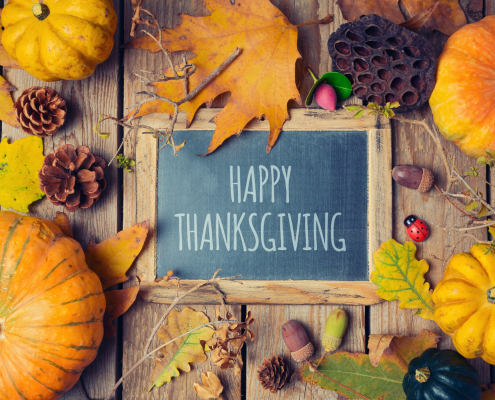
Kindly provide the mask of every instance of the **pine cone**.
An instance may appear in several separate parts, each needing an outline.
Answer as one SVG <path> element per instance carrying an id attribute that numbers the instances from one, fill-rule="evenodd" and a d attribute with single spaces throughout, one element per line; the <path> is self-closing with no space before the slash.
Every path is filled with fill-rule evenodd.
<path id="1" fill-rule="evenodd" d="M 106 182 L 104 176 L 104 170 L 106 166 L 106 162 L 101 158 L 93 155 L 87 146 L 78 146 L 76 150 L 73 145 L 64 145 L 55 152 L 46 156 L 42 168 L 39 172 L 38 176 L 40 180 L 40 188 L 47 196 L 52 203 L 56 205 L 62 205 L 66 210 L 71 212 L 75 211 L 79 208 L 85 209 L 90 207 L 99 197 L 101 193 L 106 187 Z"/>
<path id="2" fill-rule="evenodd" d="M 50 136 L 56 134 L 61 126 L 64 124 L 67 111 L 66 102 L 61 98 L 59 94 L 49 87 L 33 87 L 23 91 L 17 100 L 14 105 L 16 116 L 22 130 L 27 133 L 42 137 Z"/>
<path id="3" fill-rule="evenodd" d="M 275 393 L 283 388 L 289 376 L 289 365 L 286 365 L 283 358 L 277 356 L 273 356 L 270 360 L 265 358 L 262 365 L 258 369 L 258 379 L 265 390 L 269 390 L 271 393 Z"/>

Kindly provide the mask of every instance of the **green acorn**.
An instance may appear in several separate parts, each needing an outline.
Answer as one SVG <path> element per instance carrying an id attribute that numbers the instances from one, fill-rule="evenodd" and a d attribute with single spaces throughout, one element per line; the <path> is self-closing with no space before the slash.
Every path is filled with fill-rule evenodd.
<path id="1" fill-rule="evenodd" d="M 325 332 L 322 339 L 322 344 L 326 352 L 332 352 L 338 349 L 342 343 L 342 339 L 346 331 L 348 323 L 348 318 L 347 314 L 344 310 L 340 309 L 334 309 L 330 314 L 327 319 L 325 327 Z"/>

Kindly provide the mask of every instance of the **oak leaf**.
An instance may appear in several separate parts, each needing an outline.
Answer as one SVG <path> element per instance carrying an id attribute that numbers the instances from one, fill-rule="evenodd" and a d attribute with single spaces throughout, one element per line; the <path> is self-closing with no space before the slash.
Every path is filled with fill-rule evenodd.
<path id="1" fill-rule="evenodd" d="M 43 151 L 43 142 L 41 138 L 33 136 L 29 136 L 18 140 L 10 144 L 5 136 L 0 143 L 0 205 L 5 208 L 11 208 L 17 211 L 25 213 L 29 211 L 28 206 L 32 203 L 42 198 L 44 194 L 40 189 L 40 183 L 38 177 L 38 172 L 41 168 L 44 160 Z"/>
<path id="2" fill-rule="evenodd" d="M 319 373 L 327 376 L 369 398 L 385 400 L 406 400 L 402 385 L 402 381 L 409 362 L 420 355 L 427 349 L 436 347 L 440 337 L 429 331 L 425 330 L 418 337 L 393 338 L 390 345 L 383 353 L 377 367 L 373 366 L 367 354 L 359 353 L 340 352 L 325 356 L 318 368 Z M 360 399 L 362 398 L 336 384 L 317 373 L 313 374 L 308 365 L 306 365 L 298 369 L 297 376 L 310 383 L 314 375 L 313 383 L 325 389 L 335 391 L 344 399 Z"/>
<path id="3" fill-rule="evenodd" d="M 209 104 L 221 93 L 231 92 L 230 103 L 213 119 L 217 126 L 206 154 L 210 154 L 231 136 L 240 134 L 250 120 L 266 116 L 270 124 L 270 132 L 266 151 L 269 152 L 276 142 L 286 120 L 290 119 L 287 107 L 289 100 L 301 101 L 295 82 L 295 64 L 297 59 L 301 57 L 297 49 L 298 29 L 268 0 L 236 0 L 235 5 L 229 0 L 205 0 L 206 7 L 211 11 L 211 15 L 206 17 L 193 17 L 181 14 L 182 22 L 176 29 L 163 29 L 162 45 L 171 52 L 187 50 L 197 54 L 192 61 L 198 69 L 189 79 L 190 91 L 198 86 L 210 73 L 227 59 L 237 47 L 243 50 L 241 54 L 204 89 L 190 101 L 180 106 L 179 110 L 186 110 L 188 127 L 191 123 L 198 108 L 204 103 Z M 178 102 L 184 95 L 183 81 L 154 82 L 158 94 Z M 172 105 L 160 100 L 154 100 L 143 105 L 136 117 L 156 112 L 173 114 Z M 126 47 L 148 49 L 155 52 L 161 50 L 152 38 L 146 36 L 131 41 Z"/>
<path id="4" fill-rule="evenodd" d="M 457 0 L 401 0 L 410 16 L 413 17 L 421 14 L 426 10 L 433 6 L 438 2 L 438 5 L 424 23 L 425 28 L 429 30 L 437 30 L 449 36 L 468 23 L 465 15 Z M 337 2 L 345 19 L 349 21 L 354 21 L 358 19 L 363 15 L 376 14 L 388 19 L 398 24 L 402 24 L 405 20 L 399 8 L 399 0 L 338 0 Z"/>
<path id="5" fill-rule="evenodd" d="M 417 309 L 416 315 L 418 315 L 425 319 L 433 320 L 434 306 L 429 283 L 425 281 L 424 276 L 430 267 L 424 259 L 419 261 L 415 259 L 416 247 L 412 242 L 407 242 L 403 245 L 399 244 L 395 240 L 391 239 L 383 243 L 380 247 L 373 255 L 373 261 L 375 269 L 371 275 L 371 281 L 379 286 L 377 293 L 380 298 L 390 301 L 398 299 L 400 302 L 399 306 L 402 308 Z"/>
<path id="6" fill-rule="evenodd" d="M 149 229 L 149 221 L 145 221 L 130 227 L 118 233 L 114 236 L 97 245 L 91 239 L 86 252 L 86 261 L 89 267 L 99 276 L 104 290 L 116 284 L 124 282 L 128 280 L 126 273 L 144 246 Z"/>
<path id="7" fill-rule="evenodd" d="M 198 396 L 202 399 L 206 400 L 211 399 L 215 399 L 220 398 L 224 388 L 219 379 L 213 372 L 202 373 L 201 379 L 202 377 L 203 385 L 194 382 L 194 389 Z"/>
<path id="8" fill-rule="evenodd" d="M 202 363 L 206 361 L 207 357 L 200 342 L 207 341 L 213 336 L 214 330 L 210 327 L 204 327 L 187 334 L 164 347 L 162 353 L 158 353 L 159 360 L 155 360 L 155 367 L 151 379 L 153 383 L 152 388 L 156 386 L 159 387 L 166 383 L 171 381 L 172 377 L 176 377 L 180 374 L 179 369 L 185 372 L 191 371 L 190 362 Z M 158 330 L 157 335 L 164 343 L 166 343 L 202 325 L 209 323 L 209 319 L 204 313 L 185 308 L 180 312 L 176 310 L 171 311 L 168 317 L 168 323 L 164 325 Z"/>

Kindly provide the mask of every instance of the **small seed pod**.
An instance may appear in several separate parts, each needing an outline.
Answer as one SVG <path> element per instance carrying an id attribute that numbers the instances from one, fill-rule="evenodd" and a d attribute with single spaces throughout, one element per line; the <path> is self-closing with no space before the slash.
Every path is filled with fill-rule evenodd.
<path id="1" fill-rule="evenodd" d="M 392 172 L 392 176 L 395 181 L 402 186 L 412 189 L 415 189 L 422 193 L 427 192 L 433 185 L 434 181 L 434 177 L 433 173 L 429 170 L 425 168 L 421 168 L 411 165 L 399 165 L 394 168 Z"/>
<path id="2" fill-rule="evenodd" d="M 291 357 L 297 362 L 301 362 L 305 361 L 311 357 L 314 352 L 314 348 L 312 344 L 309 340 L 308 336 L 305 330 L 301 324 L 297 321 L 293 320 L 290 320 L 282 326 L 282 336 L 285 343 L 291 352 Z"/>
<path id="3" fill-rule="evenodd" d="M 340 309 L 334 309 L 330 314 L 327 319 L 325 327 L 325 331 L 322 339 L 322 343 L 324 347 L 326 352 L 332 352 L 338 349 L 342 343 L 342 339 L 346 331 L 348 323 L 348 318 L 347 314 L 344 310 Z"/>

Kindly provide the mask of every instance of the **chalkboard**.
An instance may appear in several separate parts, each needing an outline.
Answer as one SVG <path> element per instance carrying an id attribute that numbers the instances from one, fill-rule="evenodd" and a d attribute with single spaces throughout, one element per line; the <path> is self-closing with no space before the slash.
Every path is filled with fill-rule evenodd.
<path id="1" fill-rule="evenodd" d="M 174 134 L 177 143 L 187 139 L 187 145 L 174 157 L 169 146 L 158 152 L 163 143 L 141 132 L 126 141 L 127 150 L 136 160 L 135 173 L 124 174 L 124 226 L 148 220 L 152 230 L 135 265 L 135 274 L 141 279 L 140 296 L 146 301 L 169 304 L 179 295 L 205 282 L 218 268 L 222 277 L 242 274 L 240 281 L 220 280 L 215 287 L 204 285 L 187 298 L 191 304 L 221 304 L 223 300 L 231 304 L 338 304 L 371 305 L 381 301 L 376 293 L 376 286 L 368 280 L 372 267 L 372 252 L 392 236 L 391 133 L 389 120 L 368 114 L 356 120 L 347 110 L 331 111 L 308 109 L 292 109 L 279 139 L 269 155 L 264 152 L 270 128 L 268 121 L 252 120 L 240 136 L 231 138 L 209 157 L 197 157 L 205 153 L 216 126 L 212 121 L 219 109 L 200 109 L 188 124 L 184 113 L 180 113 Z M 164 130 L 171 122 L 165 114 L 153 114 L 140 119 L 141 125 Z M 163 276 L 171 269 L 181 282 L 156 279 Z"/>
<path id="2" fill-rule="evenodd" d="M 208 279 L 221 267 L 223 275 L 242 274 L 242 279 L 279 280 L 314 280 L 359 281 L 368 279 L 368 131 L 291 131 L 283 133 L 269 155 L 262 150 L 266 141 L 266 132 L 258 131 L 242 133 L 240 137 L 229 140 L 212 155 L 203 158 L 196 156 L 206 150 L 211 139 L 211 131 L 175 131 L 175 140 L 179 143 L 187 139 L 187 144 L 176 158 L 165 152 L 159 154 L 158 179 L 157 276 L 165 276 L 169 265 L 173 265 L 177 276 L 183 279 Z"/>

